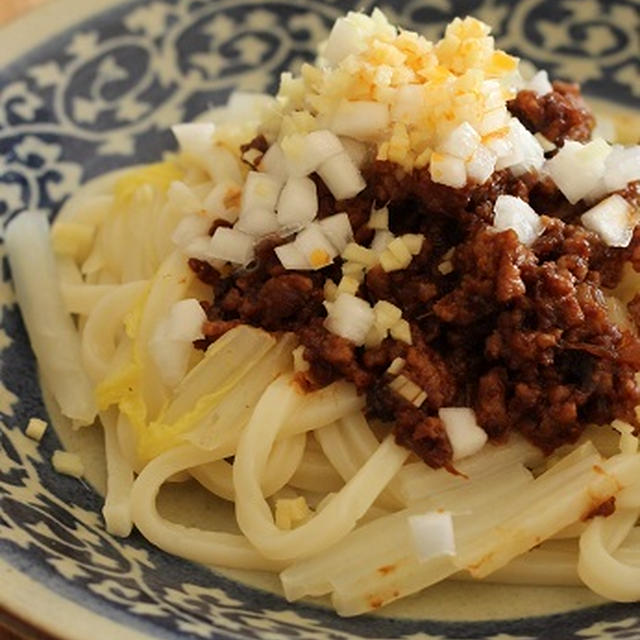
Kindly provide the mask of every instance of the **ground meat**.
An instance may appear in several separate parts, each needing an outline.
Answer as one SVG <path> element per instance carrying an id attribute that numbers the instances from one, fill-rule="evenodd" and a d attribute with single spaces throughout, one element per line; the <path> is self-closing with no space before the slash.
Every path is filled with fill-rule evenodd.
<path id="1" fill-rule="evenodd" d="M 341 378 L 351 381 L 365 397 L 368 416 L 390 423 L 397 442 L 409 448 L 431 466 L 451 468 L 452 449 L 437 410 L 447 406 L 472 406 L 480 424 L 494 442 L 506 439 L 511 431 L 517 430 L 547 454 L 564 444 L 576 441 L 587 423 L 606 424 L 618 417 L 638 427 L 635 408 L 640 402 L 640 390 L 634 377 L 640 368 L 640 342 L 633 332 L 618 327 L 610 317 L 603 289 L 618 285 L 625 262 L 640 271 L 640 230 L 626 249 L 610 248 L 578 222 L 587 204 L 570 204 L 551 182 L 530 174 L 515 177 L 508 171 L 498 171 L 486 183 L 455 190 L 433 182 L 425 169 L 408 174 L 392 163 L 376 161 L 365 169 L 368 187 L 351 200 L 336 201 L 316 175 L 320 219 L 345 210 L 358 242 L 368 246 L 374 234 L 367 224 L 371 208 L 388 205 L 391 232 L 424 234 L 422 249 L 406 269 L 387 273 L 378 265 L 369 270 L 357 293 L 372 304 L 384 299 L 400 307 L 411 328 L 412 345 L 388 337 L 376 348 L 366 349 L 325 330 L 324 283 L 328 278 L 337 284 L 342 276 L 340 259 L 320 271 L 286 271 L 273 250 L 289 238 L 269 237 L 256 247 L 256 261 L 247 268 L 221 275 L 207 264 L 193 259 L 189 264 L 200 280 L 213 286 L 212 300 L 203 305 L 207 316 L 201 349 L 241 322 L 274 332 L 293 331 L 298 336 L 310 369 L 297 375 L 303 388 L 316 389 Z M 593 122 L 570 85 L 556 85 L 553 93 L 542 97 L 520 93 L 510 107 L 526 124 L 560 143 L 567 138 L 587 139 Z M 543 232 L 530 248 L 523 245 L 512 230 L 497 233 L 491 227 L 494 202 L 503 193 L 527 200 L 543 214 Z M 401 373 L 427 394 L 419 408 L 388 387 L 393 378 L 386 370 L 397 357 L 406 361 Z M 639 182 L 620 192 L 633 206 L 640 206 Z M 640 322 L 640 294 L 628 306 L 632 322 Z M 446 258 L 453 268 L 444 275 L 439 267 Z"/>
<path id="2" fill-rule="evenodd" d="M 607 517 L 611 515 L 615 512 L 616 508 L 616 496 L 612 496 L 606 500 L 589 511 L 581 520 L 586 521 L 598 516 Z"/>
<path id="3" fill-rule="evenodd" d="M 543 95 L 539 95 L 532 91 L 526 90 L 519 91 L 515 98 L 508 103 L 509 110 L 515 116 L 533 133 L 539 132 L 556 145 L 561 146 L 565 140 L 588 141 L 595 124 L 595 119 L 582 97 L 578 85 L 555 81 L 553 85 L 553 91 Z"/>

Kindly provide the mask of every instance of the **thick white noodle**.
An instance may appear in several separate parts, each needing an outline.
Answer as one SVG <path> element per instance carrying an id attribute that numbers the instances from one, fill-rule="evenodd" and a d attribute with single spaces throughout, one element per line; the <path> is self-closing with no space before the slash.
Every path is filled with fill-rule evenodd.
<path id="1" fill-rule="evenodd" d="M 105 452 L 107 468 L 107 488 L 102 513 L 105 520 L 106 530 L 113 535 L 126 538 L 131 532 L 132 526 L 130 499 L 134 476 L 132 467 L 125 457 L 120 449 L 117 433 L 117 411 L 112 409 L 108 411 L 100 413 L 100 420 L 103 426 L 105 442 Z"/>
<path id="2" fill-rule="evenodd" d="M 174 448 L 159 456 L 149 463 L 134 482 L 131 497 L 132 516 L 135 526 L 152 543 L 170 553 L 197 562 L 234 568 L 275 570 L 282 567 L 282 563 L 264 557 L 252 547 L 245 537 L 241 535 L 196 529 L 171 522 L 161 517 L 155 504 L 158 492 L 163 483 L 176 473 L 218 458 L 216 452 L 201 451 L 188 443 Z"/>
<path id="3" fill-rule="evenodd" d="M 262 490 L 265 497 L 270 497 L 287 484 L 299 465 L 305 449 L 306 435 L 301 434 L 276 442 L 267 463 L 266 470 L 261 482 Z M 233 465 L 224 460 L 219 460 L 191 468 L 190 473 L 196 480 L 211 492 L 226 500 L 235 501 L 235 491 L 233 483 Z"/>
<path id="4" fill-rule="evenodd" d="M 612 530 L 618 524 L 617 520 L 624 517 L 624 511 L 612 515 L 607 519 L 600 517 L 594 518 L 580 538 L 580 550 L 577 568 L 579 577 L 590 589 L 606 598 L 622 602 L 632 602 L 640 599 L 640 565 L 636 554 L 634 563 L 625 561 L 624 556 L 616 557 L 615 549 L 618 545 L 610 545 Z M 637 520 L 638 510 L 633 510 L 632 514 Z"/>
<path id="5" fill-rule="evenodd" d="M 288 416 L 295 412 L 298 401 L 298 395 L 289 376 L 281 376 L 267 390 L 260 400 L 252 417 L 240 439 L 234 462 L 234 483 L 236 490 L 236 517 L 241 530 L 264 555 L 276 559 L 287 560 L 308 556 L 327 548 L 353 529 L 358 519 L 363 516 L 409 455 L 407 450 L 395 444 L 392 435 L 386 438 L 374 454 L 350 481 L 318 512 L 308 521 L 291 531 L 282 531 L 276 527 L 271 511 L 262 493 L 260 482 L 269 453 Z"/>

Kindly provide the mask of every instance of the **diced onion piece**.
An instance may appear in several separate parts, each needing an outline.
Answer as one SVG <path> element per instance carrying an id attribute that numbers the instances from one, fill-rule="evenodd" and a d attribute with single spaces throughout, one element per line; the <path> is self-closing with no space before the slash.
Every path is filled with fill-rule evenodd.
<path id="1" fill-rule="evenodd" d="M 167 339 L 180 340 L 191 342 L 203 337 L 202 328 L 203 324 L 206 320 L 206 315 L 199 302 L 194 298 L 179 301 L 173 304 L 168 314 L 164 334 Z"/>
<path id="2" fill-rule="evenodd" d="M 350 276 L 343 276 L 341 279 L 337 288 L 338 291 L 355 295 L 359 289 L 360 283 L 358 280 Z"/>
<path id="3" fill-rule="evenodd" d="M 242 194 L 242 190 L 237 183 L 227 180 L 216 185 L 205 198 L 202 204 L 204 210 L 211 216 L 229 221 L 234 224 L 238 217 Z"/>
<path id="4" fill-rule="evenodd" d="M 507 138 L 511 144 L 511 148 L 509 152 L 501 156 L 496 163 L 496 169 L 510 168 L 513 174 L 517 176 L 532 170 L 538 170 L 544 165 L 544 152 L 538 141 L 532 133 L 528 131 L 520 121 L 516 118 L 511 118 Z"/>
<path id="5" fill-rule="evenodd" d="M 166 337 L 167 324 L 166 320 L 159 323 L 157 329 L 148 346 L 149 353 L 158 370 L 161 379 L 164 384 L 170 388 L 175 388 L 185 376 L 187 371 L 190 354 L 192 353 L 193 347 L 191 343 L 183 340 L 170 339 Z"/>
<path id="6" fill-rule="evenodd" d="M 390 329 L 390 335 L 397 340 L 404 342 L 410 345 L 412 344 L 412 338 L 411 329 L 408 321 L 404 319 L 399 319 Z"/>
<path id="7" fill-rule="evenodd" d="M 495 155 L 484 145 L 479 145 L 471 157 L 466 164 L 466 171 L 469 178 L 479 184 L 484 183 L 494 172 L 496 161 Z"/>
<path id="8" fill-rule="evenodd" d="M 267 150 L 261 159 L 259 167 L 260 171 L 268 174 L 283 182 L 285 181 L 288 175 L 286 159 L 285 155 L 281 147 L 278 143 L 273 143 Z"/>
<path id="9" fill-rule="evenodd" d="M 387 369 L 387 373 L 392 374 L 390 375 L 395 375 L 399 374 L 404 367 L 406 363 L 405 359 L 400 357 L 396 357 L 391 363 Z"/>
<path id="10" fill-rule="evenodd" d="M 364 141 L 375 140 L 381 137 L 390 124 L 389 108 L 386 104 L 373 101 L 352 101 L 342 100 L 335 112 L 331 121 L 331 129 L 338 135 L 343 135 Z"/>
<path id="11" fill-rule="evenodd" d="M 626 148 L 617 145 L 612 148 L 611 154 L 607 157 L 605 165 L 604 183 L 607 193 L 618 190 L 624 189 L 628 183 L 636 180 L 640 180 L 640 145 L 631 146 Z"/>
<path id="12" fill-rule="evenodd" d="M 408 515 L 409 528 L 416 553 L 420 561 L 424 562 L 437 557 L 455 555 L 456 551 L 455 540 L 452 515 L 448 512 L 435 511 L 417 515 Z"/>
<path id="13" fill-rule="evenodd" d="M 363 345 L 368 333 L 375 321 L 375 313 L 366 301 L 353 295 L 345 293 L 340 293 L 335 301 L 331 306 L 324 324 L 327 330 L 333 333 L 351 341 L 357 345 Z"/>
<path id="14" fill-rule="evenodd" d="M 554 151 L 557 147 L 557 145 L 544 136 L 542 133 L 539 132 L 533 135 L 539 143 L 545 153 L 547 152 Z"/>
<path id="15" fill-rule="evenodd" d="M 302 496 L 295 498 L 284 498 L 276 500 L 275 515 L 275 523 L 278 528 L 282 530 L 290 530 L 294 528 L 300 523 L 304 521 L 311 513 L 305 498 Z"/>
<path id="16" fill-rule="evenodd" d="M 207 155 L 211 151 L 213 144 L 213 136 L 216 128 L 215 124 L 208 122 L 201 122 L 197 123 L 185 123 L 177 124 L 171 127 L 173 133 L 179 145 L 181 151 L 188 154 L 199 157 Z"/>
<path id="17" fill-rule="evenodd" d="M 317 172 L 334 197 L 338 200 L 348 199 L 353 197 L 359 193 L 366 187 L 366 183 L 360 172 L 345 151 L 330 158 L 324 162 L 317 168 Z"/>
<path id="18" fill-rule="evenodd" d="M 246 265 L 253 259 L 254 251 L 253 247 L 254 239 L 250 236 L 236 229 L 232 229 L 223 227 L 218 227 L 210 241 L 210 251 L 212 257 L 218 259 L 242 265 Z"/>
<path id="19" fill-rule="evenodd" d="M 236 229 L 252 236 L 259 237 L 266 236 L 279 230 L 279 225 L 276 214 L 273 210 L 261 209 L 252 209 L 241 213 L 235 226 Z"/>
<path id="20" fill-rule="evenodd" d="M 321 226 L 317 223 L 312 223 L 297 235 L 294 241 L 294 245 L 304 256 L 313 269 L 318 269 L 328 265 L 338 254 L 337 250 L 325 235 Z"/>
<path id="21" fill-rule="evenodd" d="M 234 91 L 229 98 L 226 111 L 231 122 L 258 122 L 263 120 L 265 113 L 278 107 L 277 101 L 272 95 L 255 92 Z"/>
<path id="22" fill-rule="evenodd" d="M 391 118 L 396 122 L 414 123 L 418 121 L 420 117 L 424 112 L 425 96 L 424 86 L 411 83 L 410 85 L 403 85 L 398 88 L 395 94 L 395 99 L 391 109 Z"/>
<path id="23" fill-rule="evenodd" d="M 385 272 L 390 272 L 400 270 L 405 268 L 400 260 L 387 248 L 379 255 L 379 261 L 380 265 Z"/>
<path id="24" fill-rule="evenodd" d="M 412 254 L 406 246 L 402 237 L 399 237 L 390 242 L 387 248 L 400 262 L 403 266 L 403 268 L 407 268 L 412 260 Z"/>
<path id="25" fill-rule="evenodd" d="M 52 465 L 56 472 L 76 478 L 81 478 L 84 473 L 84 466 L 80 457 L 76 454 L 60 450 L 56 450 L 53 454 L 52 459 Z"/>
<path id="26" fill-rule="evenodd" d="M 393 240 L 394 240 L 395 236 L 387 229 L 380 229 L 377 230 L 371 243 L 371 250 L 378 254 L 382 253 Z"/>
<path id="27" fill-rule="evenodd" d="M 637 221 L 634 217 L 631 205 L 621 196 L 617 194 L 613 194 L 586 212 L 581 217 L 581 221 L 586 228 L 597 233 L 608 246 L 617 247 L 627 247 L 632 239 L 634 227 Z"/>
<path id="28" fill-rule="evenodd" d="M 605 172 L 605 162 L 611 150 L 609 145 L 600 137 L 584 145 L 578 142 L 568 140 L 553 158 L 547 161 L 546 168 L 552 179 L 570 203 L 574 204 L 591 192 Z"/>
<path id="29" fill-rule="evenodd" d="M 553 88 L 549 80 L 548 74 L 546 70 L 540 70 L 525 84 L 525 89 L 532 91 L 540 96 L 552 92 Z"/>
<path id="30" fill-rule="evenodd" d="M 367 267 L 372 267 L 377 261 L 377 255 L 373 251 L 354 242 L 350 242 L 340 256 L 346 261 L 351 261 L 363 264 Z"/>
<path id="31" fill-rule="evenodd" d="M 418 255 L 421 251 L 424 240 L 424 234 L 404 234 L 401 236 L 405 245 L 413 256 Z"/>
<path id="32" fill-rule="evenodd" d="M 448 407 L 439 409 L 438 415 L 442 422 L 453 450 L 453 460 L 458 460 L 467 457 L 476 453 L 486 444 L 488 438 L 486 432 L 478 425 L 474 411 L 472 409 L 464 407 Z"/>
<path id="33" fill-rule="evenodd" d="M 26 428 L 25 433 L 28 437 L 32 439 L 40 442 L 48 426 L 47 422 L 41 419 L 32 417 L 29 421 Z"/>
<path id="34" fill-rule="evenodd" d="M 211 238 L 208 235 L 204 236 L 199 236 L 194 238 L 182 248 L 183 252 L 187 257 L 196 259 L 207 262 L 212 262 L 216 260 L 211 251 Z"/>
<path id="35" fill-rule="evenodd" d="M 438 148 L 439 153 L 446 154 L 464 160 L 471 158 L 480 143 L 480 136 L 473 127 L 467 122 L 463 122 L 454 129 L 440 145 Z"/>
<path id="36" fill-rule="evenodd" d="M 179 301 L 173 304 L 166 317 L 159 322 L 149 344 L 149 351 L 157 367 L 163 382 L 168 386 L 173 388 L 182 380 L 187 371 L 189 358 L 193 349 L 192 341 L 203 337 L 202 326 L 206 319 L 206 315 L 197 300 L 192 298 Z"/>
<path id="37" fill-rule="evenodd" d="M 478 133 L 482 136 L 484 136 L 503 129 L 508 126 L 510 118 L 509 112 L 504 105 L 502 105 L 488 111 L 484 114 L 480 123 L 477 128 Z"/>
<path id="38" fill-rule="evenodd" d="M 195 238 L 206 236 L 207 243 L 209 240 L 207 233 L 211 225 L 211 222 L 208 217 L 196 214 L 184 217 L 178 224 L 171 235 L 172 242 L 177 246 L 182 247 L 187 247 Z"/>
<path id="39" fill-rule="evenodd" d="M 368 148 L 366 143 L 347 137 L 339 137 L 345 151 L 357 168 L 361 168 L 365 163 L 368 153 Z"/>
<path id="40" fill-rule="evenodd" d="M 368 226 L 373 229 L 388 229 L 389 221 L 389 212 L 387 206 L 377 210 L 372 210 L 368 222 Z"/>
<path id="41" fill-rule="evenodd" d="M 353 239 L 353 233 L 349 218 L 347 213 L 339 213 L 326 217 L 319 221 L 320 226 L 325 235 L 338 252 L 342 253 L 346 247 Z"/>
<path id="42" fill-rule="evenodd" d="M 344 148 L 338 137 L 331 131 L 325 129 L 311 132 L 305 135 L 299 134 L 292 134 L 283 140 L 282 147 L 286 162 L 288 175 L 300 177 L 306 176 L 314 172 L 323 163 L 334 156 L 344 152 Z"/>
<path id="43" fill-rule="evenodd" d="M 388 330 L 400 320 L 402 316 L 402 310 L 396 306 L 384 300 L 380 300 L 374 305 L 373 309 L 376 316 L 376 325 L 383 329 Z"/>
<path id="44" fill-rule="evenodd" d="M 337 66 L 343 59 L 352 54 L 357 54 L 365 49 L 366 45 L 364 40 L 357 25 L 346 17 L 342 17 L 337 19 L 333 26 L 322 53 L 324 59 L 332 66 Z"/>
<path id="45" fill-rule="evenodd" d="M 464 187 L 467 181 L 467 175 L 464 160 L 447 154 L 438 153 L 434 152 L 431 156 L 429 168 L 431 179 L 435 182 L 449 186 L 453 188 L 460 188 Z"/>
<path id="46" fill-rule="evenodd" d="M 253 210 L 274 211 L 282 185 L 280 181 L 273 176 L 263 173 L 254 171 L 250 171 L 247 175 L 243 188 L 241 206 L 241 215 Z"/>
<path id="47" fill-rule="evenodd" d="M 316 186 L 311 179 L 304 177 L 291 177 L 286 182 L 280 194 L 277 205 L 276 217 L 280 226 L 293 231 L 303 227 L 315 218 L 318 210 L 318 202 Z"/>
<path id="48" fill-rule="evenodd" d="M 510 195 L 502 195 L 498 197 L 494 206 L 494 221 L 493 226 L 498 231 L 504 231 L 507 229 L 513 229 L 522 243 L 527 246 L 531 245 L 541 233 L 543 228 L 540 218 L 530 205 L 521 199 Z"/>
<path id="49" fill-rule="evenodd" d="M 284 267 L 288 269 L 299 269 L 303 270 L 311 268 L 311 265 L 305 256 L 295 244 L 294 241 L 274 248 L 276 255 Z"/>

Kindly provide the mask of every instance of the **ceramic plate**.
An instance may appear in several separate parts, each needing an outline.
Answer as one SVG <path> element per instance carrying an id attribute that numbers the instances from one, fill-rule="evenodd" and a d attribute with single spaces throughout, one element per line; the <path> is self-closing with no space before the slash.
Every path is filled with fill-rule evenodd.
<path id="1" fill-rule="evenodd" d="M 240 574 L 223 574 L 162 554 L 135 535 L 126 540 L 112 538 L 102 530 L 100 494 L 90 485 L 52 472 L 51 453 L 62 445 L 51 429 L 39 445 L 22 435 L 29 417 L 48 417 L 36 379 L 36 368 L 12 294 L 8 266 L 3 257 L 0 396 L 0 600 L 5 620 L 67 640 L 98 638 L 325 639 L 384 638 L 458 640 L 465 638 L 568 640 L 590 638 L 640 638 L 640 606 L 606 604 L 582 590 L 448 585 L 372 616 L 341 620 L 321 604 L 289 604 L 272 590 L 270 581 Z M 273 92 L 280 72 L 313 58 L 313 45 L 325 37 L 333 20 L 356 2 L 300 0 L 166 0 L 119 2 L 112 0 L 56 0 L 0 32 L 0 212 L 4 221 L 26 209 L 44 210 L 51 217 L 80 184 L 112 168 L 155 159 L 173 143 L 167 129 L 171 124 L 189 119 L 207 107 L 224 102 L 234 88 Z M 638 0 L 431 0 L 427 2 L 383 0 L 376 3 L 397 23 L 437 39 L 444 24 L 457 15 L 471 13 L 493 25 L 500 46 L 531 60 L 555 76 L 581 81 L 586 93 L 632 109 L 640 103 Z M 369 11 L 374 3 L 367 0 L 356 5 Z"/>

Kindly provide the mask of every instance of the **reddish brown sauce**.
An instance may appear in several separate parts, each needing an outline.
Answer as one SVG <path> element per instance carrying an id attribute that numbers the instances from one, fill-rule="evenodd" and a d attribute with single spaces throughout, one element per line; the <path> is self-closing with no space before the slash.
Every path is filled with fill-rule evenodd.
<path id="1" fill-rule="evenodd" d="M 372 206 L 388 205 L 392 233 L 424 233 L 423 248 L 406 270 L 387 273 L 377 266 L 369 271 L 357 294 L 372 303 L 385 299 L 400 307 L 411 326 L 412 346 L 388 337 L 378 348 L 366 350 L 324 329 L 323 285 L 326 279 L 341 280 L 340 260 L 319 271 L 285 271 L 274 254 L 274 247 L 288 239 L 268 238 L 258 246 L 253 266 L 222 278 L 208 265 L 191 260 L 190 265 L 199 278 L 213 287 L 213 299 L 204 304 L 208 317 L 203 348 L 241 321 L 273 332 L 294 331 L 305 348 L 304 355 L 310 366 L 301 380 L 306 388 L 320 388 L 341 377 L 351 381 L 366 398 L 368 415 L 391 422 L 397 441 L 412 450 L 433 467 L 450 466 L 452 450 L 437 411 L 444 406 L 471 406 L 492 441 L 503 440 L 515 429 L 548 454 L 561 445 L 576 441 L 587 423 L 605 424 L 618 417 L 637 425 L 634 409 L 640 400 L 634 373 L 640 369 L 640 342 L 635 335 L 611 322 L 602 287 L 613 287 L 620 281 L 622 265 L 628 260 L 640 272 L 640 232 L 627 249 L 612 249 L 577 223 L 585 203 L 571 205 L 551 183 L 529 174 L 516 178 L 508 170 L 495 173 L 486 183 L 457 190 L 432 182 L 426 169 L 407 174 L 389 162 L 374 162 L 366 169 L 367 188 L 352 200 L 337 202 L 316 177 L 321 218 L 341 211 L 347 211 L 358 243 L 369 244 L 374 233 L 366 225 Z M 542 97 L 522 91 L 509 107 L 526 125 L 558 143 L 568 138 L 587 140 L 594 122 L 575 87 L 556 83 L 554 92 Z M 531 202 L 538 213 L 544 214 L 545 230 L 531 247 L 522 246 L 513 230 L 497 233 L 490 230 L 494 202 L 500 194 L 510 194 Z M 427 393 L 424 404 L 419 409 L 390 389 L 387 368 L 397 356 L 407 360 L 402 373 Z M 444 276 L 437 267 L 451 250 L 453 270 Z M 630 202 L 638 207 L 638 183 L 621 193 Z M 633 321 L 640 316 L 640 297 L 628 306 Z M 263 150 L 263 140 L 256 141 L 256 148 Z"/>

